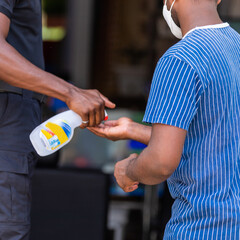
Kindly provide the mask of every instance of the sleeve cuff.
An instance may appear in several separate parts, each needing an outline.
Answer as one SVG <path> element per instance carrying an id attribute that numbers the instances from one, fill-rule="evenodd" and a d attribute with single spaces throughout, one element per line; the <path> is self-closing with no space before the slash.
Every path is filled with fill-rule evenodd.
<path id="1" fill-rule="evenodd" d="M 0 5 L 0 12 L 7 16 L 10 20 L 12 15 L 12 14 L 8 9 L 3 6 Z"/>
<path id="2" fill-rule="evenodd" d="M 171 126 L 177 127 L 185 130 L 188 131 L 190 123 L 189 123 L 185 121 L 181 121 L 178 119 L 172 119 L 156 118 L 158 119 L 154 118 L 144 117 L 143 122 L 153 124 L 157 123 Z"/>

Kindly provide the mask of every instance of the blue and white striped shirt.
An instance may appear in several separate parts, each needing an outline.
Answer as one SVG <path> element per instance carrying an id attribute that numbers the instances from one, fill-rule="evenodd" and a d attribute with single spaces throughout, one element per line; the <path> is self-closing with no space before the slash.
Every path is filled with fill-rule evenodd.
<path id="1" fill-rule="evenodd" d="M 167 51 L 158 63 L 154 75 L 147 107 L 143 122 L 160 123 L 175 126 L 187 130 L 187 134 L 180 164 L 168 181 L 169 190 L 175 201 L 172 208 L 172 216 L 166 227 L 164 239 L 208 239 L 223 239 L 240 240 L 240 234 L 240 35 L 226 23 L 216 25 L 197 28 L 189 32 L 182 40 Z"/>

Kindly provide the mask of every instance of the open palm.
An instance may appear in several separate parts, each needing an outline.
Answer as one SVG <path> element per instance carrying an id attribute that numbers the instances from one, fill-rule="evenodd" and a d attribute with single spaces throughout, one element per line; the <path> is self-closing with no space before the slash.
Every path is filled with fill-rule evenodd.
<path id="1" fill-rule="evenodd" d="M 128 133 L 128 128 L 129 124 L 133 122 L 131 119 L 125 117 L 118 119 L 119 120 L 108 121 L 103 124 L 98 125 L 100 126 L 88 128 L 89 130 L 98 136 L 114 141 L 127 139 Z"/>

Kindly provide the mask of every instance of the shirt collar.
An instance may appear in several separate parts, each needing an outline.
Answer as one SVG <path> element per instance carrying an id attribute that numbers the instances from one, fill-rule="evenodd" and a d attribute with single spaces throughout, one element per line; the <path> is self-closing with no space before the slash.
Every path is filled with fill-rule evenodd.
<path id="1" fill-rule="evenodd" d="M 209 25 L 198 27 L 196 27 L 192 29 L 184 35 L 183 39 L 192 32 L 199 29 L 203 29 L 218 28 L 222 28 L 227 27 L 230 25 L 227 23 L 220 23 L 222 24 Z"/>

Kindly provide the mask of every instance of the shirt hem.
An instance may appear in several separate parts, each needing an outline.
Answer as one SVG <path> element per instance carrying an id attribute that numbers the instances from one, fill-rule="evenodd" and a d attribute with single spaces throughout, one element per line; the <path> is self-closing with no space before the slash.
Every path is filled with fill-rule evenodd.
<path id="1" fill-rule="evenodd" d="M 168 120 L 166 119 L 153 119 L 145 118 L 144 117 L 143 122 L 146 123 L 157 124 L 155 123 L 161 124 L 177 127 L 182 129 L 188 131 L 189 127 L 189 124 L 185 122 L 180 122 L 179 120 L 175 119 Z"/>

